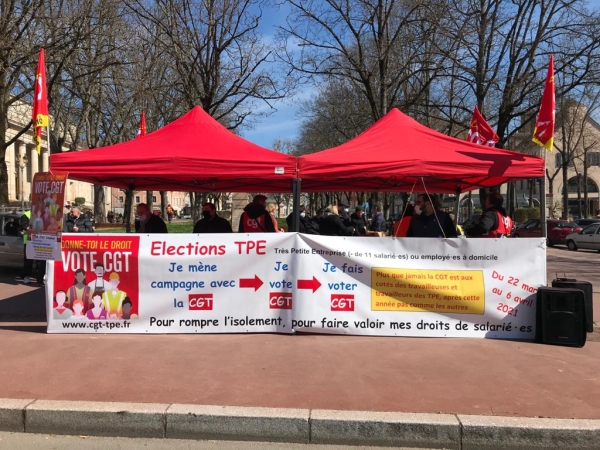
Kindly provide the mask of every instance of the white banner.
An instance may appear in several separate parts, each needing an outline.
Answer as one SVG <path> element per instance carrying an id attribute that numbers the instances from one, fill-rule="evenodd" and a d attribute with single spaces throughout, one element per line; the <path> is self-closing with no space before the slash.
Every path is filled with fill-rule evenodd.
<path id="1" fill-rule="evenodd" d="M 54 235 L 48 235 L 38 234 L 36 235 L 32 235 L 26 245 L 26 253 L 27 259 L 44 260 L 61 260 L 61 253 L 60 236 Z"/>
<path id="2" fill-rule="evenodd" d="M 305 332 L 366 335 L 461 337 L 486 337 L 516 339 L 533 339 L 535 335 L 535 296 L 538 286 L 546 286 L 546 252 L 544 239 L 426 239 L 316 236 L 291 233 L 262 234 L 84 235 L 63 234 L 61 260 L 49 265 L 47 289 L 48 331 L 58 333 L 170 333 Z"/>

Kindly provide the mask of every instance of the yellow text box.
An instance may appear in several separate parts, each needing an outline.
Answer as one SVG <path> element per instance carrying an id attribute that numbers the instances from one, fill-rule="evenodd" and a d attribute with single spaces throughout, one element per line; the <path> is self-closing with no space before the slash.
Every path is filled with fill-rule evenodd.
<path id="1" fill-rule="evenodd" d="M 455 313 L 464 314 L 484 314 L 485 304 L 485 293 L 483 271 L 462 271 L 402 269 L 392 268 L 372 268 L 371 277 L 371 310 L 376 311 L 393 311 Z"/>

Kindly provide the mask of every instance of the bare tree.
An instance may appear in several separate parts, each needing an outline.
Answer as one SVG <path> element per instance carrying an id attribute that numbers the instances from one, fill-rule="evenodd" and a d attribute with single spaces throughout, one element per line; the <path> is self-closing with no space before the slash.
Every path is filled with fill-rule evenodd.
<path id="1" fill-rule="evenodd" d="M 347 80 L 332 80 L 319 88 L 316 97 L 303 103 L 298 114 L 305 118 L 300 127 L 299 137 L 295 143 L 296 153 L 300 155 L 310 153 L 337 146 L 355 137 L 373 123 L 370 106 L 362 94 L 356 90 L 355 86 Z"/>
<path id="2" fill-rule="evenodd" d="M 249 0 L 211 1 L 187 0 L 176 2 L 161 0 L 150 3 L 140 0 L 128 0 L 127 4 L 137 19 L 139 26 L 146 30 L 148 38 L 145 44 L 158 47 L 170 63 L 169 74 L 172 81 L 170 86 L 171 94 L 189 109 L 198 104 L 211 115 L 231 129 L 235 129 L 244 123 L 251 114 L 260 114 L 256 105 L 284 97 L 289 87 L 277 74 L 273 64 L 273 52 L 261 38 L 257 30 L 261 16 L 261 7 L 265 1 Z"/>
<path id="3" fill-rule="evenodd" d="M 567 71 L 570 75 L 561 86 L 557 86 L 557 96 L 566 95 L 588 78 L 598 65 L 600 42 L 600 21 L 598 11 L 588 11 L 582 1 L 564 0 L 550 0 L 542 2 L 535 0 L 512 2 L 505 0 L 483 0 L 476 2 L 468 0 L 449 0 L 450 12 L 442 19 L 440 31 L 447 34 L 448 45 L 445 55 L 451 69 L 447 76 L 457 84 L 455 92 L 467 91 L 473 94 L 464 97 L 464 101 L 471 101 L 463 105 L 465 111 L 471 111 L 475 103 L 495 127 L 500 140 L 497 147 L 504 148 L 509 137 L 523 129 L 529 129 L 537 113 L 550 53 L 557 54 L 556 74 Z M 482 202 L 486 191 L 481 191 Z M 440 104 L 441 109 L 450 105 Z"/>
<path id="4" fill-rule="evenodd" d="M 133 36 L 127 23 L 120 2 L 113 0 L 103 0 L 99 2 L 87 2 L 81 22 L 81 32 L 76 49 L 64 66 L 64 75 L 61 88 L 68 93 L 64 98 L 72 108 L 64 116 L 62 128 L 66 130 L 73 130 L 73 146 L 77 148 L 84 147 L 91 149 L 120 142 L 130 131 L 131 119 L 125 120 L 125 116 L 130 115 L 133 108 L 130 101 L 132 90 L 124 71 L 123 67 L 131 63 L 131 54 L 128 54 L 129 42 Z M 96 223 L 105 222 L 105 203 L 103 186 L 94 185 L 94 211 Z"/>
<path id="5" fill-rule="evenodd" d="M 289 0 L 293 12 L 287 19 L 287 25 L 281 28 L 280 35 L 284 42 L 280 56 L 298 76 L 320 83 L 324 79 L 330 82 L 348 81 L 360 93 L 369 105 L 371 123 L 386 114 L 392 105 L 399 105 L 408 108 L 424 95 L 438 67 L 430 52 L 433 43 L 436 39 L 435 29 L 430 19 L 438 14 L 436 3 L 420 0 L 407 1 L 385 0 L 357 0 L 352 2 L 344 0 L 325 0 L 318 2 L 307 0 Z"/>
<path id="6" fill-rule="evenodd" d="M 36 11 L 42 4 L 42 0 L 17 2 L 9 0 L 0 0 L 0 74 L 0 204 L 8 205 L 8 172 L 5 158 L 6 150 L 18 140 L 29 129 L 29 125 L 25 127 L 15 136 L 7 140 L 9 108 L 21 101 L 26 100 L 33 91 L 33 79 L 35 68 L 35 61 L 40 48 L 35 45 L 34 28 L 36 24 Z"/>

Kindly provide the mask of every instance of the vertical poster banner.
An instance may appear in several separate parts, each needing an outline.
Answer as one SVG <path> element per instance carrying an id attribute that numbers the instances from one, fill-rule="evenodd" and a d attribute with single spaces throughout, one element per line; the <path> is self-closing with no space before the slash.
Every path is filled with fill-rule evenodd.
<path id="1" fill-rule="evenodd" d="M 67 174 L 55 174 L 48 172 L 39 172 L 34 174 L 31 204 L 30 227 L 29 226 L 30 239 L 28 240 L 26 252 L 29 259 L 44 260 L 54 260 L 60 258 L 60 240 L 63 224 L 63 209 Z"/>
<path id="2" fill-rule="evenodd" d="M 61 248 L 62 260 L 54 262 L 52 269 L 48 274 L 52 281 L 47 287 L 47 295 L 51 296 L 48 309 L 49 323 L 54 322 L 67 331 L 72 329 L 76 332 L 85 332 L 85 329 L 106 332 L 112 330 L 126 329 L 145 314 L 140 306 L 138 257 L 140 236 L 119 235 L 103 236 L 67 234 L 62 237 Z"/>

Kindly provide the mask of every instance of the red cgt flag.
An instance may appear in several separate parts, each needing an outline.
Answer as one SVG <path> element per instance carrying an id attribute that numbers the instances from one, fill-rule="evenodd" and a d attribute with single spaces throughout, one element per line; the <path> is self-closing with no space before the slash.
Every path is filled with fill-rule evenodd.
<path id="1" fill-rule="evenodd" d="M 141 119 L 139 127 L 137 133 L 136 138 L 138 138 L 146 135 L 146 128 L 145 111 L 142 111 Z"/>
<path id="2" fill-rule="evenodd" d="M 39 155 L 41 151 L 42 131 L 42 127 L 48 127 L 49 123 L 46 78 L 44 49 L 42 48 L 40 52 L 35 79 L 33 104 L 32 119 L 35 131 L 34 136 L 34 141 Z"/>
<path id="3" fill-rule="evenodd" d="M 555 115 L 555 89 L 553 63 L 553 55 L 551 55 L 544 90 L 540 107 L 537 117 L 532 141 L 546 148 L 547 150 L 552 151 L 554 137 Z"/>
<path id="4" fill-rule="evenodd" d="M 480 145 L 484 145 L 492 147 L 499 141 L 499 137 L 481 114 L 476 105 L 475 107 L 469 131 L 467 136 L 467 140 Z"/>

